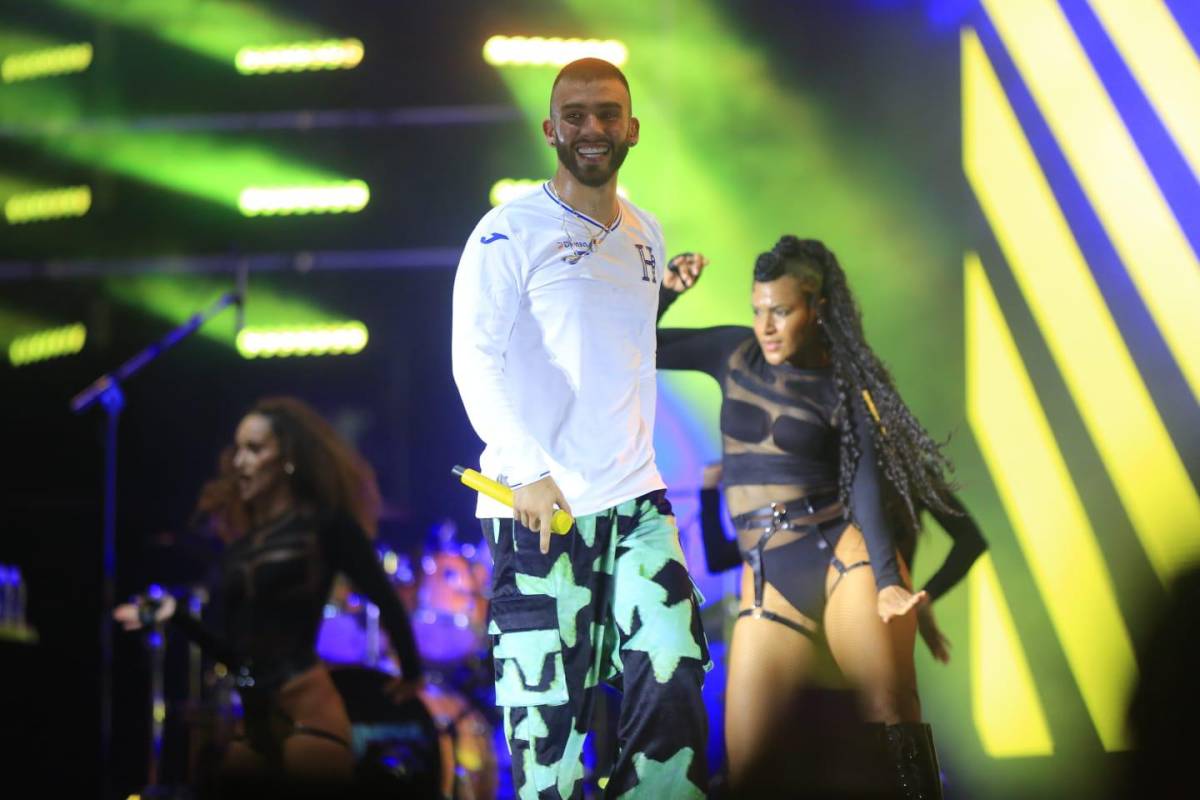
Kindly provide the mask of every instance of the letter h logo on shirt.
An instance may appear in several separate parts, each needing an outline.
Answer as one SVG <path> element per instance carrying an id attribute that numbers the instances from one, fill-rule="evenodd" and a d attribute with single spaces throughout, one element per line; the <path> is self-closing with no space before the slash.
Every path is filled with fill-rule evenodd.
<path id="1" fill-rule="evenodd" d="M 649 245 L 636 244 L 635 246 L 638 252 L 642 263 L 643 271 L 643 281 L 657 283 L 656 260 L 653 254 L 652 249 Z"/>

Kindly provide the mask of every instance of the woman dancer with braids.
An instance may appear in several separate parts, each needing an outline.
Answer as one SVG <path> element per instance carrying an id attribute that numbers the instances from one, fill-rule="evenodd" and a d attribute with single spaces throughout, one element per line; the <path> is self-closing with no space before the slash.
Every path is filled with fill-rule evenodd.
<path id="1" fill-rule="evenodd" d="M 883 726 L 902 797 L 940 798 L 939 773 L 928 726 L 922 724 L 913 659 L 917 608 L 929 598 L 925 591 L 913 594 L 884 509 L 884 482 L 894 488 L 907 514 L 915 518 L 918 505 L 949 511 L 944 472 L 950 464 L 898 395 L 891 377 L 864 339 L 860 315 L 835 256 L 819 242 L 786 236 L 756 260 L 752 296 L 755 326 L 659 330 L 658 368 L 702 371 L 717 379 L 724 394 L 720 417 L 726 499 L 736 527 L 743 561 L 742 604 L 730 647 L 725 729 L 729 787 L 734 797 L 761 786 L 760 766 L 797 730 L 791 701 L 811 684 L 821 642 L 860 696 L 864 717 Z M 694 280 L 704 259 L 689 255 L 673 259 L 659 313 Z"/>

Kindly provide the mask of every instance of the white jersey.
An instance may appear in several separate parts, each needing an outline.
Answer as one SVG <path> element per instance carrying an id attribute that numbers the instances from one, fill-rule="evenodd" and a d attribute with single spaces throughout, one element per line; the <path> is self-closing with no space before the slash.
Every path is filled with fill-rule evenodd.
<path id="1" fill-rule="evenodd" d="M 495 208 L 482 218 L 467 242 L 457 270 L 453 295 L 452 348 L 453 374 L 472 425 L 486 446 L 480 459 L 481 472 L 515 487 L 552 475 L 576 515 L 585 516 L 665 486 L 656 468 L 652 438 L 655 408 L 656 319 L 659 283 L 666 261 L 661 227 L 653 216 L 622 200 L 616 221 L 609 228 L 562 203 L 548 182 L 540 189 Z M 512 510 L 481 495 L 476 511 L 479 517 L 512 516 Z"/>

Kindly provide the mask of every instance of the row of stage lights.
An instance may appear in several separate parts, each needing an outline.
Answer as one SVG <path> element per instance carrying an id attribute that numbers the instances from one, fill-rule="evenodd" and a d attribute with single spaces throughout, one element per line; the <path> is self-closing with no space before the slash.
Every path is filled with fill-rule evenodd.
<path id="1" fill-rule="evenodd" d="M 361 179 L 322 185 L 299 186 L 247 187 L 239 193 L 238 206 L 241 213 L 246 217 L 349 213 L 356 213 L 364 209 L 370 200 L 370 187 Z M 92 206 L 92 194 L 89 186 L 75 186 L 12 195 L 4 204 L 5 219 L 11 225 L 84 216 Z M 494 183 L 489 192 L 489 201 L 494 207 L 535 190 L 541 186 L 542 180 L 505 178 Z M 622 186 L 617 189 L 620 196 L 628 198 L 628 191 Z"/>
<path id="2" fill-rule="evenodd" d="M 361 62 L 365 51 L 362 41 L 353 38 L 262 46 L 249 46 L 241 48 L 234 57 L 234 68 L 241 74 L 246 75 L 356 68 Z M 91 66 L 94 55 L 93 44 L 85 42 L 8 55 L 0 63 L 0 78 L 6 84 L 84 72 Z"/>
<path id="3" fill-rule="evenodd" d="M 242 47 L 234 56 L 234 67 L 240 74 L 249 75 L 356 68 L 363 60 L 365 49 L 361 40 L 353 38 Z M 488 38 L 483 47 L 483 59 L 492 66 L 560 66 L 582 57 L 600 58 L 620 66 L 628 59 L 628 50 L 621 41 L 571 38 L 506 36 Z M 93 44 L 84 42 L 10 55 L 0 61 L 0 76 L 6 84 L 83 72 L 91 66 L 94 55 Z"/>
<path id="4" fill-rule="evenodd" d="M 83 216 L 90 210 L 92 203 L 91 188 L 85 185 L 43 190 L 13 195 L 4 202 L 4 217 L 10 225 Z"/>
<path id="5" fill-rule="evenodd" d="M 6 84 L 10 83 L 82 72 L 89 68 L 93 59 L 93 45 L 85 42 L 27 52 L 6 56 L 0 63 L 0 78 Z"/>
<path id="6" fill-rule="evenodd" d="M 340 69 L 353 69 L 361 63 L 365 51 L 362 41 L 354 38 L 298 43 L 261 47 L 245 47 L 239 50 L 235 57 L 235 66 L 238 72 L 244 75 Z"/>
<path id="7" fill-rule="evenodd" d="M 10 363 L 17 367 L 79 353 L 85 345 L 87 334 L 85 325 L 80 322 L 71 325 L 40 331 L 15 338 L 9 345 L 8 352 Z"/>
<path id="8" fill-rule="evenodd" d="M 236 345 L 239 352 L 245 358 L 335 355 L 352 355 L 361 352 L 368 342 L 369 337 L 367 327 L 359 321 L 300 327 L 296 326 L 273 328 L 248 328 L 237 334 Z"/>
<path id="9" fill-rule="evenodd" d="M 361 179 L 317 185 L 246 187 L 239 193 L 238 206 L 241 213 L 246 217 L 346 213 L 358 213 L 369 203 L 370 193 L 368 185 Z M 7 222 L 12 225 L 85 216 L 92 206 L 92 190 L 87 185 L 42 190 L 11 195 L 4 203 L 4 215 Z"/>
<path id="10" fill-rule="evenodd" d="M 346 38 L 261 46 L 247 46 L 237 50 L 233 64 L 239 74 L 248 75 L 357 68 L 366 54 L 363 42 L 356 38 Z M 497 35 L 489 38 L 484 44 L 482 52 L 485 62 L 493 66 L 560 66 L 582 57 L 595 57 L 622 67 L 628 57 L 628 48 L 621 41 L 573 38 L 506 36 Z M 8 55 L 0 62 L 0 76 L 5 84 L 83 72 L 92 65 L 94 54 L 93 44 L 84 42 Z"/>
<path id="11" fill-rule="evenodd" d="M 253 327 L 242 330 L 236 337 L 236 349 L 246 359 L 260 358 L 341 355 L 352 355 L 362 352 L 369 340 L 368 328 L 360 321 L 279 327 Z M 8 345 L 9 360 L 12 366 L 19 367 L 81 353 L 87 340 L 86 326 L 81 322 L 69 325 L 18 336 Z"/>

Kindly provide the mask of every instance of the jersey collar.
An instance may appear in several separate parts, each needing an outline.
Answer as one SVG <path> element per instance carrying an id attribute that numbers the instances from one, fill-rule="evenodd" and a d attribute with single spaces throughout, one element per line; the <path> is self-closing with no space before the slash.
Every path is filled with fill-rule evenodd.
<path id="1" fill-rule="evenodd" d="M 561 200 L 551 188 L 551 182 L 547 180 L 543 187 L 543 191 L 550 200 L 571 214 L 604 231 L 610 233 L 618 228 L 623 218 L 623 206 L 618 198 L 618 212 L 616 218 L 611 226 L 607 226 L 591 217 L 580 212 L 570 206 Z"/>

